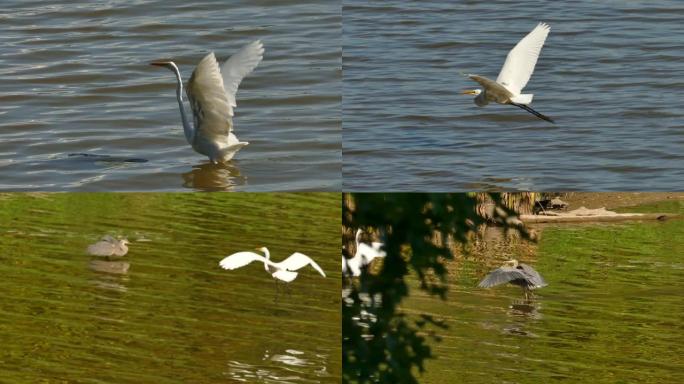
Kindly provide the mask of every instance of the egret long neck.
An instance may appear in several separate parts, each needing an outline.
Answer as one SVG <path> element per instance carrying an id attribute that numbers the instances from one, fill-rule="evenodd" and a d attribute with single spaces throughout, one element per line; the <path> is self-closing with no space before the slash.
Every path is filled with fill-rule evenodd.
<path id="1" fill-rule="evenodd" d="M 176 76 L 177 82 L 177 98 L 181 115 L 184 132 L 187 142 L 192 145 L 195 137 L 194 132 L 194 128 L 189 122 L 186 115 L 184 108 L 183 101 L 183 86 L 180 73 L 177 67 L 174 64 L 172 67 Z"/>
<path id="2" fill-rule="evenodd" d="M 263 249 L 264 255 L 266 259 L 266 260 L 270 261 L 270 253 L 268 249 L 264 247 Z M 268 272 L 270 272 L 269 263 L 264 263 L 265 269 Z"/>

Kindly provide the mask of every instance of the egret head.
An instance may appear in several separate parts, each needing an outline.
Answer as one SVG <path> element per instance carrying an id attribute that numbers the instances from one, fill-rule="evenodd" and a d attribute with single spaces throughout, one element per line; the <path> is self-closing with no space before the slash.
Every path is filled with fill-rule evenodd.
<path id="1" fill-rule="evenodd" d="M 124 238 L 125 239 L 120 240 L 120 242 L 122 245 L 126 245 L 130 244 L 129 240 Z"/>
<path id="2" fill-rule="evenodd" d="M 257 250 L 263 253 L 267 259 L 270 259 L 270 255 L 268 249 L 265 247 L 259 247 L 254 249 Z"/>
<path id="3" fill-rule="evenodd" d="M 173 61 L 160 60 L 158 61 L 154 61 L 149 63 L 150 65 L 164 67 L 175 72 L 179 71 L 178 70 L 178 68 L 176 65 Z"/>
<path id="4" fill-rule="evenodd" d="M 461 94 L 466 95 L 470 95 L 477 96 L 481 94 L 481 89 L 475 89 L 473 90 L 465 90 L 461 92 Z"/>

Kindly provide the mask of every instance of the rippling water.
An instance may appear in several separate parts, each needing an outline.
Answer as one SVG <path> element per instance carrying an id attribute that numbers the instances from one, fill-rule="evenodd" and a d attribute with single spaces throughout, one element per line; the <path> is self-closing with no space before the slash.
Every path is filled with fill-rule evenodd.
<path id="1" fill-rule="evenodd" d="M 343 3 L 343 63 L 344 189 L 362 191 L 417 190 L 444 191 L 481 189 L 570 190 L 681 190 L 684 173 L 684 68 L 681 64 L 684 59 L 684 5 L 679 1 L 585 1 L 563 2 L 541 9 L 536 1 L 493 1 L 479 2 L 409 1 L 371 2 L 352 0 Z M 512 106 L 493 105 L 479 109 L 470 97 L 459 95 L 459 91 L 478 85 L 460 76 L 459 72 L 480 74 L 495 79 L 509 50 L 541 20 L 550 24 L 551 31 L 526 91 L 535 94 L 533 108 L 557 120 L 554 126 Z"/>
<path id="2" fill-rule="evenodd" d="M 449 328 L 435 332 L 444 338 L 432 344 L 436 358 L 428 361 L 425 372 L 420 378 L 420 383 L 542 383 L 571 382 L 614 383 L 649 383 L 682 382 L 684 378 L 684 334 L 681 323 L 684 306 L 684 263 L 681 258 L 684 251 L 684 224 L 680 219 L 664 222 L 651 222 L 603 225 L 552 225 L 542 228 L 542 240 L 537 249 L 527 252 L 514 245 L 491 245 L 491 250 L 481 250 L 470 258 L 450 265 L 451 284 L 447 301 L 423 295 L 416 285 L 412 291 L 414 295 L 403 306 L 409 314 L 427 313 L 445 321 Z M 549 285 L 537 291 L 533 303 L 523 303 L 521 288 L 509 285 L 485 290 L 476 288 L 478 281 L 503 258 L 514 256 L 530 264 L 542 274 Z M 684 212 L 684 204 L 659 206 L 658 212 Z M 482 253 L 488 253 L 497 258 L 482 262 Z"/>
<path id="3" fill-rule="evenodd" d="M 53 382 L 179 383 L 186 382 L 339 383 L 341 371 L 339 237 L 341 211 L 338 194 L 68 194 L 0 194 L 0 290 L 4 293 L 0 305 L 0 375 L 2 383 Z M 256 263 L 235 271 L 220 270 L 217 262 L 227 254 L 266 245 L 278 261 L 296 249 L 314 258 L 329 276 L 325 279 L 311 269 L 303 270 L 287 291 L 276 292 L 272 278 Z M 106 234 L 129 237 L 129 254 L 115 261 L 86 255 L 86 246 Z"/>
<path id="4" fill-rule="evenodd" d="M 3 80 L 0 95 L 0 190 L 141 190 L 162 191 L 192 189 L 210 190 L 340 190 L 341 126 L 340 118 L 341 90 L 341 18 L 339 1 L 202 1 L 196 2 L 151 0 L 90 2 L 6 0 L 0 8 L 0 74 Z M 186 82 L 198 61 L 212 49 L 221 61 L 255 38 L 263 41 L 266 51 L 262 62 L 240 87 L 234 121 L 236 135 L 251 144 L 239 152 L 230 166 L 212 166 L 205 157 L 194 152 L 184 139 L 175 93 L 175 80 L 171 71 L 147 65 L 151 61 L 168 57 L 177 63 Z M 105 155 L 113 158 L 68 157 L 73 153 Z M 147 162 L 125 162 L 124 159 L 141 159 Z"/>

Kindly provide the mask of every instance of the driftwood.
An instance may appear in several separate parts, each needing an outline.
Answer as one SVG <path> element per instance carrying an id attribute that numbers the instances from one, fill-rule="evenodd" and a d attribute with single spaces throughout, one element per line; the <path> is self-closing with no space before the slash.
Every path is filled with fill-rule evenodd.
<path id="1" fill-rule="evenodd" d="M 604 209 L 606 208 L 590 209 L 582 207 L 576 210 L 565 212 L 547 212 L 546 214 L 534 215 L 521 215 L 520 219 L 524 224 L 541 223 L 557 223 L 580 222 L 608 222 L 632 220 L 664 220 L 678 216 L 674 214 L 658 213 L 618 213 Z"/>

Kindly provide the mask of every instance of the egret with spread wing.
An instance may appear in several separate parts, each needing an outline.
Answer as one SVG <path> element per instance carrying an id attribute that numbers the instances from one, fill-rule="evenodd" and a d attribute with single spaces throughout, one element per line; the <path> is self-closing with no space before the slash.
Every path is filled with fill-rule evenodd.
<path id="1" fill-rule="evenodd" d="M 342 259 L 342 269 L 343 273 L 349 274 L 352 276 L 357 277 L 361 275 L 361 269 L 371 263 L 376 258 L 382 258 L 386 256 L 386 252 L 382 250 L 384 244 L 380 242 L 373 242 L 369 245 L 365 243 L 360 242 L 360 237 L 362 230 L 358 229 L 355 236 L 356 250 L 354 257 L 348 259 L 344 257 Z"/>
<path id="2" fill-rule="evenodd" d="M 228 256 L 221 260 L 219 264 L 223 269 L 232 270 L 242 267 L 254 261 L 259 261 L 264 263 L 265 270 L 269 273 L 276 279 L 286 282 L 291 282 L 297 277 L 298 273 L 296 271 L 308 265 L 310 265 L 324 277 L 326 276 L 324 272 L 318 264 L 309 257 L 301 253 L 295 252 L 286 259 L 277 263 L 270 261 L 270 252 L 265 246 L 258 249 L 265 254 L 263 256 L 253 252 L 239 252 Z"/>
<path id="3" fill-rule="evenodd" d="M 522 287 L 524 292 L 525 298 L 528 299 L 533 289 L 541 288 L 547 285 L 545 281 L 537 271 L 527 264 L 521 263 L 514 259 L 505 262 L 503 266 L 491 272 L 477 285 L 482 288 L 488 288 L 502 284 L 509 283 Z"/>
<path id="4" fill-rule="evenodd" d="M 479 83 L 483 89 L 467 90 L 461 94 L 476 95 L 475 104 L 481 107 L 486 105 L 490 102 L 495 102 L 501 104 L 510 104 L 525 110 L 542 119 L 554 123 L 552 119 L 536 111 L 529 106 L 533 98 L 533 94 L 520 94 L 528 82 L 533 72 L 542 48 L 550 30 L 549 25 L 540 22 L 530 33 L 517 43 L 515 47 L 510 51 L 496 81 L 477 75 L 466 75 L 471 79 Z"/>
<path id="5" fill-rule="evenodd" d="M 186 92 L 193 114 L 194 126 L 188 122 L 183 103 L 183 85 L 178 67 L 171 61 L 156 61 L 149 64 L 168 68 L 175 73 L 177 82 L 177 97 L 185 136 L 188 142 L 196 152 L 208 156 L 212 163 L 225 163 L 232 159 L 235 154 L 249 142 L 240 142 L 233 132 L 233 109 L 236 105 L 236 95 L 238 87 L 244 77 L 253 71 L 262 59 L 264 50 L 262 43 L 258 40 L 245 46 L 226 61 L 220 67 L 213 52 L 209 53 L 199 62 L 188 83 Z"/>

